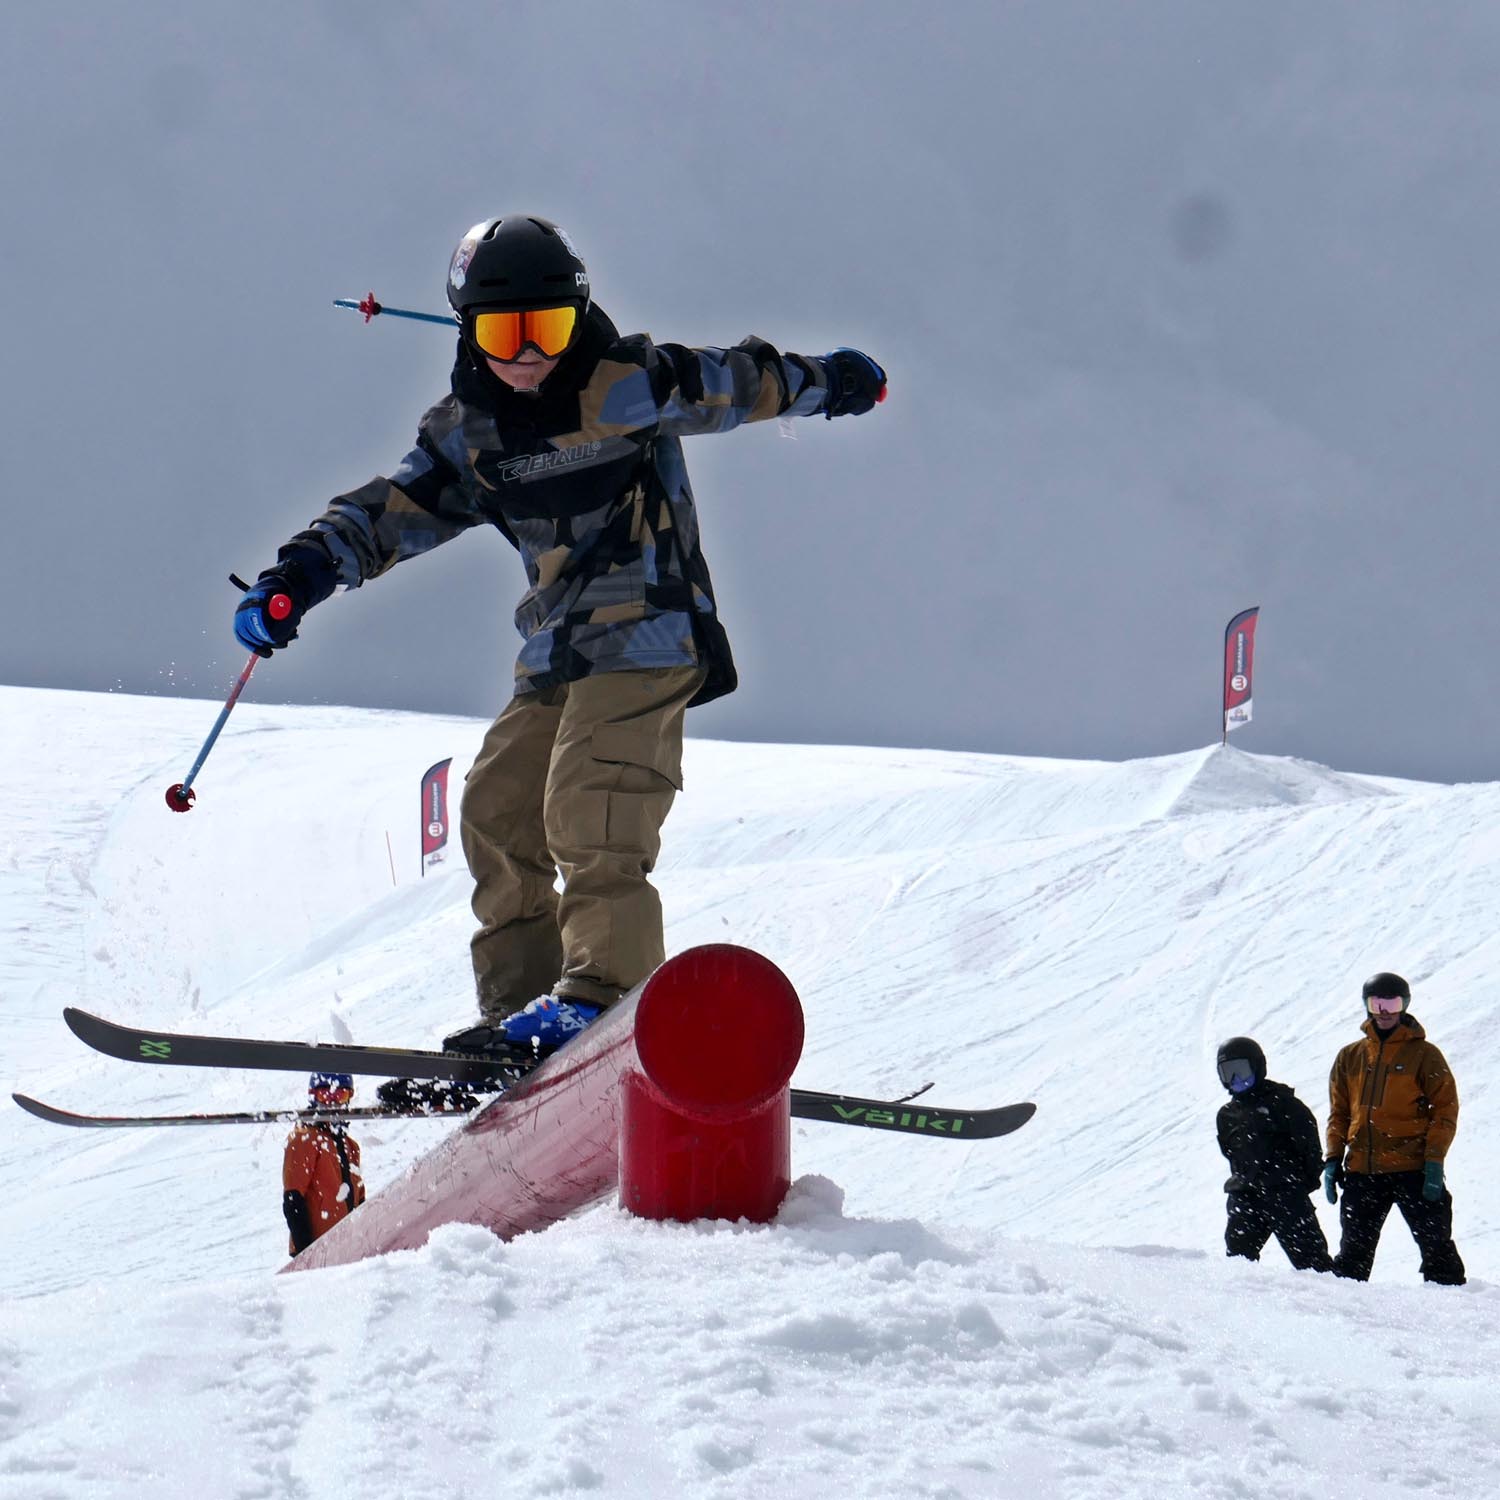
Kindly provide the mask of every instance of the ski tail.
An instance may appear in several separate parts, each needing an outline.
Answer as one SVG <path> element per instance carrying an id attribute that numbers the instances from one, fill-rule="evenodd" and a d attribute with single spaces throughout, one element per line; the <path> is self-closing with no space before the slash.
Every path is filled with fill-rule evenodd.
<path id="1" fill-rule="evenodd" d="M 1009 1134 L 1026 1123 L 1036 1112 L 1036 1104 L 1028 1102 L 981 1110 L 957 1110 L 902 1101 L 885 1101 L 792 1089 L 791 1113 L 797 1118 L 951 1139 L 989 1139 Z"/>

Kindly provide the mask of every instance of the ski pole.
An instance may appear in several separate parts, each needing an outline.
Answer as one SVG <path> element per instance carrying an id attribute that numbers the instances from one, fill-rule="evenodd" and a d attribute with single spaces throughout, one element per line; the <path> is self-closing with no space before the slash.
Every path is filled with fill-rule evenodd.
<path id="1" fill-rule="evenodd" d="M 175 812 L 190 811 L 195 799 L 192 783 L 205 761 L 261 656 L 252 651 L 247 662 L 237 678 L 215 723 L 184 780 L 170 787 L 165 795 L 166 804 Z M 290 597 L 284 594 L 274 594 L 267 603 L 267 611 L 275 621 L 284 619 L 291 613 L 292 603 Z M 232 577 L 231 581 L 243 589 L 247 587 Z"/>
<path id="2" fill-rule="evenodd" d="M 458 327 L 458 319 L 452 315 L 439 315 L 386 306 L 378 302 L 372 290 L 361 300 L 357 302 L 351 299 L 335 299 L 333 305 L 363 313 L 366 324 L 376 315 L 382 314 L 454 327 Z"/>

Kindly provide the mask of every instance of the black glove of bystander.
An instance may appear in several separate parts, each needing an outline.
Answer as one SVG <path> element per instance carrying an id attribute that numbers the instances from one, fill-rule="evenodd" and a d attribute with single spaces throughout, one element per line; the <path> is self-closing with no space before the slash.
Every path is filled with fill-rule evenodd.
<path id="1" fill-rule="evenodd" d="M 304 1196 L 296 1190 L 289 1189 L 284 1192 L 283 1211 L 289 1230 L 294 1254 L 299 1254 L 311 1244 L 314 1238 L 308 1208 Z"/>

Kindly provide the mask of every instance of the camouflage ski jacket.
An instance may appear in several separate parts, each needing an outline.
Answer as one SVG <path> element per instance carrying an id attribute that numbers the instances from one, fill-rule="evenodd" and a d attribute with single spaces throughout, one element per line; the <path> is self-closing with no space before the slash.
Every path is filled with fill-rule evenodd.
<path id="1" fill-rule="evenodd" d="M 416 445 L 394 471 L 340 497 L 288 546 L 317 541 L 332 558 L 338 582 L 351 588 L 480 524 L 494 525 L 519 549 L 530 584 L 514 615 L 523 643 L 516 669 L 517 692 L 536 691 L 602 671 L 702 664 L 709 670 L 698 704 L 733 690 L 736 677 L 727 638 L 720 624 L 679 439 L 783 415 L 813 415 L 825 406 L 826 380 L 821 362 L 781 352 L 753 337 L 730 349 L 656 345 L 645 335 L 619 336 L 607 317 L 593 308 L 580 341 L 536 393 L 513 392 L 474 359 L 461 339 L 450 393 L 420 420 Z"/>
<path id="2" fill-rule="evenodd" d="M 1425 1039 L 1425 1031 L 1413 1017 L 1405 1016 L 1384 1036 L 1370 1019 L 1363 1024 L 1364 1039 L 1345 1046 L 1337 1055 L 1330 1076 L 1330 1108 L 1326 1140 L 1328 1157 L 1344 1159 L 1348 1170 L 1365 1173 L 1421 1171 L 1426 1160 L 1443 1161 L 1456 1133 L 1459 1105 L 1456 1083 L 1440 1050 Z"/>

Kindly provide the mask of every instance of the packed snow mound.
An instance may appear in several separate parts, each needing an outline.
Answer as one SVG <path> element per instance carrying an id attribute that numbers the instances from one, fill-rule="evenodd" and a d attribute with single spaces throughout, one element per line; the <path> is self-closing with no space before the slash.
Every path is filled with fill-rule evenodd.
<path id="1" fill-rule="evenodd" d="M 1190 817 L 1213 813 L 1249 811 L 1256 809 L 1325 806 L 1357 799 L 1392 796 L 1390 781 L 1343 773 L 1316 763 L 1293 758 L 1255 755 L 1227 746 L 1215 746 L 1190 756 L 1169 758 L 1190 768 L 1189 773 L 1162 814 L 1166 818 Z"/>
<path id="2" fill-rule="evenodd" d="M 1200 813 L 1318 805 L 1388 794 L 1389 782 L 1342 773 L 1314 763 L 1215 747 L 1124 762 L 1031 758 L 973 753 L 820 746 L 770 746 L 690 740 L 684 765 L 694 796 L 680 814 L 732 864 L 776 863 L 788 857 L 846 859 L 852 843 L 871 856 L 1025 840 L 1087 836 Z"/>

